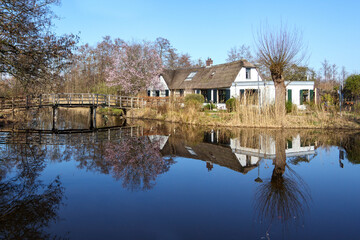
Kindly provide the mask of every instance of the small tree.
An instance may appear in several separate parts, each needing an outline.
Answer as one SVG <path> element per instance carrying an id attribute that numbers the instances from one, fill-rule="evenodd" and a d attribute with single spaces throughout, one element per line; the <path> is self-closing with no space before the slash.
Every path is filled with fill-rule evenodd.
<path id="1" fill-rule="evenodd" d="M 352 98 L 358 99 L 360 95 L 360 75 L 355 75 L 355 74 L 348 77 L 345 82 L 345 86 L 344 88 L 345 92 L 349 92 Z"/>
<path id="2" fill-rule="evenodd" d="M 285 115 L 285 102 L 286 90 L 284 74 L 286 69 L 294 64 L 299 66 L 305 57 L 304 47 L 301 33 L 296 28 L 290 29 L 281 25 L 279 29 L 275 30 L 266 25 L 265 27 L 261 27 L 257 33 L 257 38 L 254 40 L 257 48 L 257 56 L 259 63 L 269 69 L 273 81 L 275 86 L 275 108 L 276 116 L 281 120 Z"/>
<path id="3" fill-rule="evenodd" d="M 112 66 L 108 67 L 107 82 L 107 86 L 120 86 L 123 93 L 128 94 L 136 94 L 147 89 L 151 85 L 156 86 L 158 82 L 158 77 L 162 70 L 162 64 L 161 59 L 155 48 L 154 44 L 149 42 L 137 43 L 133 43 L 129 44 L 124 42 L 119 50 L 113 55 Z"/>

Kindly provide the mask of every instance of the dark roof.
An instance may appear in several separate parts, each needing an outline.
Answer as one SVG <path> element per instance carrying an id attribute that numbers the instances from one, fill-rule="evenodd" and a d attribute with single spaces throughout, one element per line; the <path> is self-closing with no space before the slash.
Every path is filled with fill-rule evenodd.
<path id="1" fill-rule="evenodd" d="M 201 160 L 206 162 L 210 162 L 217 165 L 222 166 L 241 173 L 245 174 L 257 166 L 250 166 L 242 167 L 239 162 L 232 150 L 229 146 L 226 146 L 208 143 L 203 142 L 193 145 L 189 146 L 186 144 L 184 139 L 180 139 L 170 136 L 167 142 L 161 152 L 165 156 L 177 156 L 194 159 Z M 190 153 L 189 149 L 191 149 L 196 155 Z"/>
<path id="2" fill-rule="evenodd" d="M 225 88 L 229 88 L 235 80 L 238 74 L 242 67 L 248 67 L 255 68 L 255 65 L 245 60 L 240 60 L 234 62 L 216 65 L 209 67 L 191 68 L 171 70 L 164 70 L 162 74 L 167 84 L 170 89 L 202 89 Z M 191 72 L 196 72 L 196 75 L 190 80 L 185 80 Z"/>

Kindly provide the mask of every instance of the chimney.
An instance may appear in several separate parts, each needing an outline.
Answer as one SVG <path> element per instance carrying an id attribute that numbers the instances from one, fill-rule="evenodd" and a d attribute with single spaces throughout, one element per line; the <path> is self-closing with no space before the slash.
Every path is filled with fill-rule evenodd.
<path id="1" fill-rule="evenodd" d="M 206 61 L 206 67 L 211 67 L 213 63 L 213 60 L 210 58 L 209 57 Z"/>

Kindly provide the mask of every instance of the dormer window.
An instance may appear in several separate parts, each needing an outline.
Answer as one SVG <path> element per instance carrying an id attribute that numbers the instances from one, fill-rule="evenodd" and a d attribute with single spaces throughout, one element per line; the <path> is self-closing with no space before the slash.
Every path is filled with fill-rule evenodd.
<path id="1" fill-rule="evenodd" d="M 251 79 L 251 68 L 246 68 L 246 79 Z"/>
<path id="2" fill-rule="evenodd" d="M 196 74 L 198 72 L 191 72 L 187 77 L 185 80 L 185 81 L 189 81 L 193 79 L 193 78 Z"/>

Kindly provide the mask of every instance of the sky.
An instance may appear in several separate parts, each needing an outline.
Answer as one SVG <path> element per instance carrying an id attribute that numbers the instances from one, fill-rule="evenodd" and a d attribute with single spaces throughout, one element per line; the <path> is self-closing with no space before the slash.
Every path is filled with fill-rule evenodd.
<path id="1" fill-rule="evenodd" d="M 80 44 L 88 43 L 95 46 L 105 36 L 109 36 L 127 41 L 139 41 L 144 40 L 153 41 L 158 37 L 166 38 L 181 53 L 189 53 L 194 60 L 200 58 L 204 60 L 211 56 L 215 64 L 220 64 L 225 62 L 228 52 L 232 47 L 244 44 L 255 50 L 254 39 L 261 24 L 267 23 L 277 29 L 283 23 L 290 27 L 295 27 L 302 32 L 303 41 L 307 48 L 308 59 L 304 64 L 317 70 L 321 67 L 321 63 L 326 59 L 332 64 L 339 66 L 338 72 L 343 65 L 349 73 L 360 73 L 360 0 L 350 0 L 337 1 L 329 0 L 275 1 L 261 0 L 254 1 L 230 0 L 171 0 L 62 0 L 61 5 L 52 7 L 54 11 L 60 18 L 54 21 L 54 31 L 58 34 L 72 33 L 80 36 Z"/>

